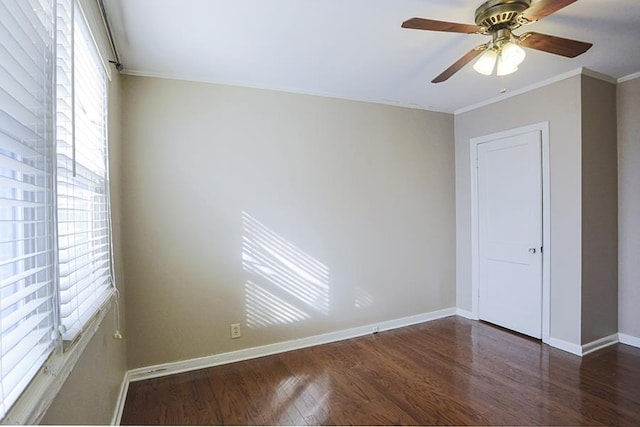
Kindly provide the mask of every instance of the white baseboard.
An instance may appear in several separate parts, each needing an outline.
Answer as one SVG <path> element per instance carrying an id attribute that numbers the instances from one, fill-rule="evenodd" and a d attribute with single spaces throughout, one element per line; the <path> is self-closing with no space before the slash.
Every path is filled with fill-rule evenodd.
<path id="1" fill-rule="evenodd" d="M 620 333 L 618 335 L 618 339 L 620 343 L 640 348 L 640 338 L 631 335 Z"/>
<path id="2" fill-rule="evenodd" d="M 604 337 L 586 344 L 582 345 L 582 356 L 583 356 L 598 350 L 618 343 L 619 341 L 618 334 L 617 333 Z"/>
<path id="3" fill-rule="evenodd" d="M 121 386 L 113 417 L 110 425 L 116 426 L 120 425 L 129 386 L 129 376 L 128 372 L 125 372 Z"/>
<path id="4" fill-rule="evenodd" d="M 456 308 L 448 308 L 432 312 L 391 320 L 324 334 L 277 343 L 230 352 L 181 361 L 161 364 L 134 369 L 128 371 L 128 381 L 132 382 L 206 368 L 290 351 L 367 335 L 372 333 L 376 327 L 378 331 L 384 331 L 430 321 L 454 315 L 456 314 Z"/>
<path id="5" fill-rule="evenodd" d="M 478 320 L 478 317 L 473 315 L 474 314 L 470 311 L 459 308 L 456 308 L 456 315 L 472 320 Z"/>
<path id="6" fill-rule="evenodd" d="M 551 346 L 581 357 L 600 349 L 613 345 L 619 342 L 618 334 L 614 334 L 607 336 L 583 345 L 576 344 L 561 340 L 550 336 L 548 344 Z"/>
<path id="7" fill-rule="evenodd" d="M 549 336 L 549 345 L 553 347 L 573 354 L 578 356 L 582 356 L 582 346 L 577 344 L 572 343 L 555 338 Z"/>

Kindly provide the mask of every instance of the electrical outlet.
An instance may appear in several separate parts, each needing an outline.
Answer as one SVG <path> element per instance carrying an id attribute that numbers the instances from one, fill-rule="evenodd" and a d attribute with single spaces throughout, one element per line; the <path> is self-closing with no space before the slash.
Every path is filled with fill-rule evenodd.
<path id="1" fill-rule="evenodd" d="M 241 325 L 238 323 L 234 324 L 232 324 L 230 325 L 231 329 L 231 338 L 233 339 L 240 338 L 241 336 Z"/>

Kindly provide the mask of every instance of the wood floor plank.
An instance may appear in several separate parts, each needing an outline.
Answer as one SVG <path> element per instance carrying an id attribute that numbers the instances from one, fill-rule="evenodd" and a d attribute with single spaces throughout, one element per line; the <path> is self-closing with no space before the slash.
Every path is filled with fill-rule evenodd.
<path id="1" fill-rule="evenodd" d="M 479 425 L 490 424 L 490 417 L 487 417 L 486 409 L 502 402 L 497 396 L 483 392 L 477 393 L 468 381 L 472 378 L 462 370 L 452 370 L 447 366 L 436 363 L 431 354 L 411 355 L 403 342 L 387 339 L 373 354 L 371 369 L 376 371 L 376 378 L 384 388 L 392 391 L 389 398 L 398 397 L 402 405 L 418 419 L 428 424 L 467 424 Z M 376 360 L 393 360 L 396 364 L 390 367 L 383 364 L 375 365 Z M 476 395 L 473 399 L 469 399 L 471 393 Z M 482 383 L 488 390 L 490 385 Z"/>
<path id="2" fill-rule="evenodd" d="M 527 418 L 538 424 L 554 424 L 557 419 L 573 425 L 586 418 L 590 424 L 606 424 L 606 420 L 624 420 L 619 411 L 608 408 L 598 410 L 598 404 L 593 397 L 585 393 L 577 394 L 563 383 L 555 384 L 548 373 L 548 367 L 557 365 L 548 361 L 549 351 L 552 359 L 556 355 L 564 359 L 563 367 L 575 367 L 580 358 L 538 344 L 528 338 L 514 335 L 509 341 L 510 346 L 505 342 L 500 345 L 479 345 L 477 353 L 473 355 L 473 362 L 479 369 L 475 370 L 480 374 L 481 384 L 491 384 L 494 389 L 513 389 L 513 393 L 503 395 L 503 406 L 510 408 L 517 408 L 517 416 Z M 413 341 L 406 346 L 413 348 L 415 354 L 420 354 L 432 348 L 431 344 L 428 348 L 422 342 Z M 440 352 L 440 358 L 445 364 L 449 356 Z M 538 352 L 530 351 L 537 346 Z M 610 411 L 610 414 L 602 414 L 603 411 Z M 439 354 L 439 350 L 434 350 L 433 354 Z M 437 338 L 433 341 L 438 342 Z"/>
<path id="3" fill-rule="evenodd" d="M 452 371 L 451 366 L 451 356 L 441 349 L 446 347 L 444 341 L 435 337 L 428 347 L 416 342 L 407 343 L 404 350 L 409 356 L 421 361 L 424 354 L 430 354 L 430 363 L 437 372 L 461 371 L 465 376 L 461 379 L 466 383 L 467 389 L 472 391 L 474 401 L 481 402 L 488 409 L 483 414 L 491 419 L 493 413 L 499 412 L 502 422 L 513 423 L 523 417 L 543 423 L 551 421 L 553 417 L 555 400 L 549 399 L 544 411 L 540 411 L 540 401 L 535 400 L 541 391 L 535 387 L 541 382 L 536 376 L 529 376 L 521 377 L 514 367 L 505 363 L 505 359 L 498 357 L 484 346 L 479 346 L 476 350 L 470 349 L 466 352 L 457 352 L 456 357 L 457 366 Z M 496 393 L 496 390 L 505 390 L 509 388 L 517 389 L 517 393 Z M 565 420 L 576 422 L 577 416 L 572 417 L 568 414 L 564 414 Z M 541 412 L 545 415 L 544 421 L 538 418 Z M 527 398 L 531 391 L 533 396 Z"/>
<path id="4" fill-rule="evenodd" d="M 131 383 L 122 418 L 122 425 L 394 425 L 640 425 L 640 349 L 619 344 L 580 358 L 500 328 L 454 316 L 444 319 L 354 339 L 167 377 Z"/>
<path id="5" fill-rule="evenodd" d="M 257 385 L 248 391 L 255 405 L 263 415 L 264 420 L 266 425 L 297 425 L 306 424 L 306 421 L 293 403 L 297 398 L 301 386 L 295 377 L 294 378 L 279 358 L 274 357 L 261 360 L 252 360 L 245 363 L 245 369 L 241 373 L 246 384 L 251 383 Z"/>
<path id="6" fill-rule="evenodd" d="M 347 391 L 347 398 L 358 404 L 358 413 L 367 413 L 374 425 L 404 425 L 417 423 L 417 421 L 386 397 L 385 392 L 371 386 L 363 377 L 370 373 L 359 369 L 361 363 L 359 357 L 352 357 L 355 353 L 352 343 L 345 341 L 330 350 L 319 351 L 317 355 L 318 362 L 324 369 L 328 369 L 334 385 Z"/>
<path id="7" fill-rule="evenodd" d="M 391 404 L 376 390 L 361 380 L 353 369 L 359 363 L 349 357 L 348 352 L 347 342 L 339 342 L 303 351 L 287 357 L 287 361 L 295 375 L 302 376 L 309 371 L 322 380 L 319 384 L 317 400 L 325 400 L 328 410 L 329 419 L 326 423 L 335 424 L 357 424 L 362 413 L 367 413 L 373 424 L 413 424 L 417 422 L 403 411 Z"/>

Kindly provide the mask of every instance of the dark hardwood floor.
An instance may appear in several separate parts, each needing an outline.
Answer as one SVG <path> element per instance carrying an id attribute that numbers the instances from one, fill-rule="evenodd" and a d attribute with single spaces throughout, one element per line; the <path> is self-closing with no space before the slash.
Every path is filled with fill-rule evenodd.
<path id="1" fill-rule="evenodd" d="M 167 377 L 131 383 L 121 424 L 220 425 L 395 425 L 640 425 L 640 349 L 619 344 L 580 358 L 494 326 L 457 317 L 449 318 L 354 339 Z"/>

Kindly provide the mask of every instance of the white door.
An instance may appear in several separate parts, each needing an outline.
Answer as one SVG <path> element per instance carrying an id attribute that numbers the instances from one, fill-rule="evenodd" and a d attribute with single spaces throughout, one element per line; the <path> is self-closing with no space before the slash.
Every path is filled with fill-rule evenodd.
<path id="1" fill-rule="evenodd" d="M 481 319 L 536 338 L 541 338 L 542 332 L 542 173 L 541 158 L 541 131 L 530 132 L 478 144 L 478 175 L 479 287 L 479 315 Z"/>

